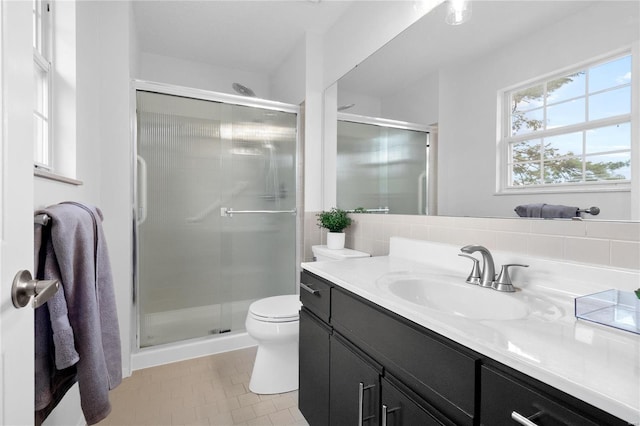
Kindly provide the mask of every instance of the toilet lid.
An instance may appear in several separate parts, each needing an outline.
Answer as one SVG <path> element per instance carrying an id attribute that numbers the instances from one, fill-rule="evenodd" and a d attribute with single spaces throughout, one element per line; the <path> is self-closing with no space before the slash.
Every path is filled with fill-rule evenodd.
<path id="1" fill-rule="evenodd" d="M 298 295 L 294 294 L 295 295 L 287 295 L 270 297 L 258 300 L 252 303 L 249 308 L 249 312 L 255 318 L 262 321 L 275 322 L 282 322 L 298 320 L 301 303 Z"/>

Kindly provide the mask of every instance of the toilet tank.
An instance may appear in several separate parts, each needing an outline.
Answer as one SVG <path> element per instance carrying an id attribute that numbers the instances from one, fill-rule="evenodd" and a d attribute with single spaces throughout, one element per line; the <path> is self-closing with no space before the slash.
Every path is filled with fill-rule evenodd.
<path id="1" fill-rule="evenodd" d="M 345 249 L 328 249 L 326 245 L 314 245 L 312 249 L 314 257 L 314 261 L 336 261 L 349 259 L 353 258 L 357 258 L 370 257 L 371 254 L 351 249 L 343 248 Z"/>

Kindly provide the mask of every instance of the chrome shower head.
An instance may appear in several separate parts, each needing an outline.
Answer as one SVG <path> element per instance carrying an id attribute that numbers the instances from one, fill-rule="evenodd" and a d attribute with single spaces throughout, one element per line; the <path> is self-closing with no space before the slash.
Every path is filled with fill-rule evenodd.
<path id="1" fill-rule="evenodd" d="M 232 88 L 239 94 L 245 96 L 251 97 L 255 97 L 256 96 L 253 90 L 241 84 L 235 82 L 232 84 Z"/>
<path id="2" fill-rule="evenodd" d="M 338 106 L 337 110 L 339 111 L 343 111 L 351 108 L 355 106 L 355 103 L 351 103 L 353 104 L 341 105 L 343 106 Z"/>

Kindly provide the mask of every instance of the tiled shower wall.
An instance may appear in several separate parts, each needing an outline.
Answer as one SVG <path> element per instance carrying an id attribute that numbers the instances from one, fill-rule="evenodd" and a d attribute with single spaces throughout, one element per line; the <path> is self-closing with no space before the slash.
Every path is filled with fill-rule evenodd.
<path id="1" fill-rule="evenodd" d="M 586 220 L 582 221 L 566 220 L 483 218 L 399 215 L 351 214 L 352 224 L 346 231 L 346 247 L 370 253 L 375 256 L 387 255 L 389 251 L 389 237 L 396 236 L 460 245 L 473 244 L 483 245 L 492 250 L 506 251 L 550 259 L 601 265 L 619 268 L 640 269 L 640 223 Z M 305 240 L 304 261 L 312 261 L 311 245 L 326 244 L 325 231 L 317 227 L 315 212 L 305 212 Z"/>

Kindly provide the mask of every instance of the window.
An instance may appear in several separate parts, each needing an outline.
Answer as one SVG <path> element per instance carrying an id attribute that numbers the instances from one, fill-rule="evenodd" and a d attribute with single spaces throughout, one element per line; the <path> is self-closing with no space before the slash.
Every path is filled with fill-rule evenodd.
<path id="1" fill-rule="evenodd" d="M 51 153 L 51 123 L 52 63 L 51 52 L 52 36 L 50 3 L 42 0 L 33 0 L 33 20 L 34 74 L 35 97 L 34 102 L 34 161 L 36 168 L 51 169 L 52 162 Z"/>
<path id="2" fill-rule="evenodd" d="M 503 189 L 543 188 L 556 189 L 563 187 L 600 187 L 604 184 L 629 184 L 631 176 L 631 80 L 632 56 L 628 53 L 600 61 L 504 92 L 505 109 L 502 138 L 506 156 L 506 171 L 503 182 Z"/>

